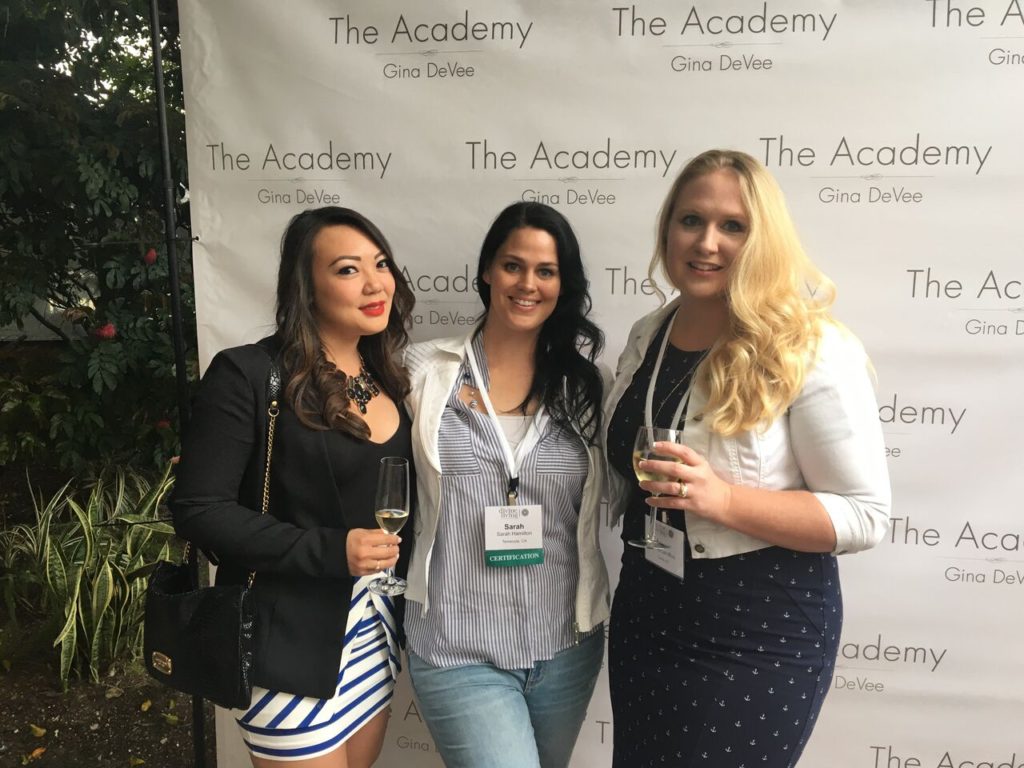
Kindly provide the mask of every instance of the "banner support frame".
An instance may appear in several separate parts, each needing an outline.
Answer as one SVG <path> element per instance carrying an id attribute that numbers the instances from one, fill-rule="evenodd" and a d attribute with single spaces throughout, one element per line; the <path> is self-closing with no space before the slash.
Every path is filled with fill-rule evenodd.
<path id="1" fill-rule="evenodd" d="M 181 291 L 177 253 L 173 174 L 171 165 L 163 71 L 158 0 L 151 0 L 150 7 L 151 39 L 162 163 L 164 195 L 165 245 L 167 253 L 171 300 L 172 339 L 174 352 L 179 435 L 183 434 L 187 427 L 190 415 L 181 301 Z M 205 717 L 204 698 L 192 696 L 192 735 L 194 768 L 205 768 Z M 194 583 L 198 583 L 198 558 L 193 558 L 190 565 Z"/>

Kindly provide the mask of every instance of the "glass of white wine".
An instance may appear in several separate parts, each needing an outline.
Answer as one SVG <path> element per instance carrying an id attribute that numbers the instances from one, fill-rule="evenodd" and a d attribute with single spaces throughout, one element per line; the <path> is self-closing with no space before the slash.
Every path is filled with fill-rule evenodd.
<path id="1" fill-rule="evenodd" d="M 661 475 L 642 470 L 638 464 L 642 460 L 680 461 L 674 457 L 655 453 L 653 447 L 655 442 L 667 442 L 678 443 L 682 430 L 642 426 L 637 431 L 632 454 L 632 463 L 634 471 L 639 481 L 661 481 L 669 479 Z M 645 518 L 645 527 L 644 538 L 628 540 L 628 544 L 636 547 L 648 549 L 662 549 L 666 546 L 661 544 L 655 538 L 655 524 L 658 511 L 656 507 L 650 507 Z"/>
<path id="2" fill-rule="evenodd" d="M 377 489 L 375 499 L 375 517 L 380 528 L 389 534 L 398 534 L 408 519 L 410 511 L 409 496 L 409 467 L 407 459 L 399 457 L 383 457 L 380 462 Z M 406 590 L 407 582 L 394 576 L 393 568 L 388 568 L 385 576 L 372 581 L 368 587 L 371 592 L 379 595 L 394 596 L 403 594 Z"/>

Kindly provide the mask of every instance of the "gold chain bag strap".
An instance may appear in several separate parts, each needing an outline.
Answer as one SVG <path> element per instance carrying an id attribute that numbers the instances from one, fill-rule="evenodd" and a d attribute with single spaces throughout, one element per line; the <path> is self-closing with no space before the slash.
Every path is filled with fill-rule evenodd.
<path id="1" fill-rule="evenodd" d="M 268 376 L 267 391 L 267 408 L 268 422 L 266 446 L 266 457 L 261 506 L 261 514 L 267 514 L 269 507 L 271 463 L 276 421 L 280 412 L 279 401 L 281 386 L 281 375 L 276 361 L 272 361 Z M 255 571 L 251 571 L 248 578 L 247 584 L 250 589 L 255 578 Z"/>
<path id="2" fill-rule="evenodd" d="M 220 584 L 201 588 L 194 582 L 192 563 L 196 549 L 186 542 L 182 563 L 160 562 L 150 576 L 147 587 L 144 626 L 144 662 L 148 672 L 158 681 L 184 693 L 210 700 L 225 708 L 246 709 L 251 703 L 253 657 L 256 616 L 255 602 L 250 592 L 256 573 L 251 571 L 245 584 Z M 266 514 L 269 507 L 270 470 L 276 420 L 279 413 L 281 374 L 276 362 L 272 359 L 267 382 L 267 418 L 266 463 L 263 481 L 261 514 Z"/>

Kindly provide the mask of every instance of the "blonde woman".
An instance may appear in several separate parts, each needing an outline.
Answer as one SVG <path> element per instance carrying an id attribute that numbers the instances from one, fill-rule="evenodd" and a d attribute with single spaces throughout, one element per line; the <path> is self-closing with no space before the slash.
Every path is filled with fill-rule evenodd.
<path id="1" fill-rule="evenodd" d="M 626 546 L 610 624 L 609 664 L 614 723 L 614 766 L 653 765 L 780 768 L 795 765 L 812 730 L 832 676 L 843 616 L 836 555 L 871 548 L 886 535 L 891 494 L 868 360 L 859 342 L 828 314 L 835 288 L 805 256 L 776 182 L 754 158 L 741 152 L 710 150 L 691 160 L 674 183 L 661 210 L 651 274 L 662 272 L 680 296 L 639 321 L 631 330 L 605 410 L 608 457 L 618 486 L 612 515 L 623 518 L 623 539 L 640 539 L 647 509 L 660 508 L 659 552 Z M 645 460 L 639 468 L 658 479 L 637 483 L 630 460 L 636 433 L 643 426 L 682 429 L 676 443 L 658 443 L 655 452 L 669 460 Z"/>

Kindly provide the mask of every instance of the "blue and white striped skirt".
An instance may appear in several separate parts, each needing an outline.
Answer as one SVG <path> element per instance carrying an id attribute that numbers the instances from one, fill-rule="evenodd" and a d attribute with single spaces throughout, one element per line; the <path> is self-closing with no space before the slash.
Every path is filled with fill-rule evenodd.
<path id="1" fill-rule="evenodd" d="M 380 573 L 358 579 L 353 588 L 335 696 L 330 699 L 311 698 L 254 687 L 252 703 L 248 710 L 233 710 L 245 743 L 254 755 L 280 761 L 309 759 L 335 750 L 387 705 L 392 696 L 396 678 L 401 668 L 393 605 L 389 597 L 372 594 L 366 587 Z"/>

